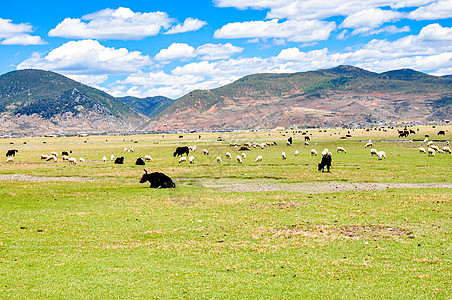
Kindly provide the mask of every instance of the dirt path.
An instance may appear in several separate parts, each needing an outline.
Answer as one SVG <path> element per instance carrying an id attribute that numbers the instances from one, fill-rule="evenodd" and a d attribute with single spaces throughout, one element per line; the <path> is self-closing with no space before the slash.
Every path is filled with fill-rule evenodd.
<path id="1" fill-rule="evenodd" d="M 64 181 L 81 182 L 92 181 L 96 181 L 96 179 L 79 177 L 52 177 L 36 176 L 21 174 L 11 174 L 7 175 L 0 175 L 0 180 L 10 180 L 31 181 Z"/>
<path id="2" fill-rule="evenodd" d="M 273 180 L 263 180 L 255 179 L 251 180 L 231 179 L 206 179 L 208 180 L 203 179 L 200 183 L 203 187 L 218 188 L 225 191 L 246 192 L 273 191 L 289 191 L 310 194 L 328 193 L 355 190 L 380 190 L 394 188 L 452 188 L 452 183 L 368 183 L 360 182 L 356 183 L 336 182 L 312 182 L 290 183 L 283 183 Z"/>

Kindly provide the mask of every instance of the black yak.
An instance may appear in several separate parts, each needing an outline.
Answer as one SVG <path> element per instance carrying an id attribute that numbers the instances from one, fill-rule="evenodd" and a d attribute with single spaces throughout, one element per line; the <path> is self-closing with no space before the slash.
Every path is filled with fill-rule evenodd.
<path id="1" fill-rule="evenodd" d="M 66 151 L 62 151 L 62 156 L 69 156 L 69 153 Z"/>
<path id="2" fill-rule="evenodd" d="M 188 146 L 185 146 L 181 147 L 177 147 L 175 152 L 173 154 L 174 158 L 175 157 L 180 155 L 181 156 L 184 154 L 189 155 L 189 150 Z"/>
<path id="3" fill-rule="evenodd" d="M 145 164 L 144 160 L 140 157 L 138 157 L 135 163 L 137 165 L 145 165 Z"/>
<path id="4" fill-rule="evenodd" d="M 327 172 L 330 172 L 330 170 L 332 159 L 331 155 L 327 154 L 324 154 L 321 161 L 318 165 L 318 170 L 324 172 L 324 168 L 326 165 L 327 169 Z"/>
<path id="5" fill-rule="evenodd" d="M 444 130 L 440 130 L 438 133 L 438 135 L 445 135 L 445 131 Z"/>
<path id="6" fill-rule="evenodd" d="M 288 141 L 287 139 L 287 144 L 290 145 L 292 145 L 293 141 L 292 137 L 289 137 Z"/>
<path id="7" fill-rule="evenodd" d="M 124 164 L 124 157 L 117 157 L 114 162 L 116 164 Z"/>
<path id="8" fill-rule="evenodd" d="M 19 151 L 15 149 L 10 149 L 12 150 L 8 150 L 6 154 L 6 157 L 15 156 L 15 154 Z"/>
<path id="9" fill-rule="evenodd" d="M 140 180 L 140 183 L 145 183 L 143 182 L 149 181 L 150 183 L 150 187 L 153 188 L 175 188 L 176 186 L 174 182 L 166 175 L 162 173 L 158 172 L 156 172 L 148 174 L 148 173 L 144 168 L 145 174 L 144 173 Z"/>

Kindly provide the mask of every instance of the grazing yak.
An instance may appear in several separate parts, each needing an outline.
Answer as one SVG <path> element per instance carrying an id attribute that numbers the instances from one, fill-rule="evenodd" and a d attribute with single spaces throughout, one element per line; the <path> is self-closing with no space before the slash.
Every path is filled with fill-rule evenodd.
<path id="1" fill-rule="evenodd" d="M 150 183 L 150 187 L 153 188 L 175 188 L 176 186 L 174 182 L 168 176 L 164 174 L 159 172 L 155 172 L 148 174 L 148 173 L 144 168 L 145 174 L 144 173 L 140 180 L 140 183 L 145 183 L 143 182 L 149 181 Z"/>
<path id="2" fill-rule="evenodd" d="M 438 135 L 445 135 L 445 131 L 444 130 L 440 130 L 438 133 Z"/>
<path id="3" fill-rule="evenodd" d="M 137 161 L 136 159 L 135 165 L 145 165 L 145 161 L 140 157 L 137 157 Z"/>
<path id="4" fill-rule="evenodd" d="M 124 164 L 124 157 L 117 157 L 114 162 L 116 164 Z"/>
<path id="5" fill-rule="evenodd" d="M 327 168 L 327 172 L 330 172 L 331 162 L 332 162 L 332 158 L 330 154 L 324 154 L 321 161 L 318 165 L 318 170 L 324 172 L 325 165 Z"/>
<path id="6" fill-rule="evenodd" d="M 62 151 L 62 156 L 69 156 L 69 153 L 66 151 Z"/>
<path id="7" fill-rule="evenodd" d="M 184 146 L 182 147 L 177 147 L 175 152 L 173 154 L 174 157 L 178 156 L 182 156 L 184 154 L 189 155 L 189 150 L 188 146 Z"/>
<path id="8" fill-rule="evenodd" d="M 15 154 L 19 151 L 15 149 L 10 149 L 12 150 L 8 150 L 6 154 L 6 157 L 15 156 Z"/>

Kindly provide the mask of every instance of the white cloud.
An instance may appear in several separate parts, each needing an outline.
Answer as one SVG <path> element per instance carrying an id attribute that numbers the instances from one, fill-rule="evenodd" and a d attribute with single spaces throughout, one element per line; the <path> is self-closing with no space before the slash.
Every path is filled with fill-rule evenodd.
<path id="1" fill-rule="evenodd" d="M 348 16 L 366 9 L 388 7 L 395 9 L 417 7 L 429 4 L 437 1 L 431 0 L 407 0 L 403 1 L 391 0 L 331 0 L 327 1 L 309 0 L 215 0 L 215 4 L 219 7 L 234 7 L 240 9 L 268 9 L 267 19 L 273 19 L 312 20 L 320 20 L 335 16 Z"/>
<path id="2" fill-rule="evenodd" d="M 22 23 L 23 24 L 16 24 L 12 23 L 12 20 L 4 19 L 0 18 L 0 44 L 7 45 L 40 45 L 46 43 L 38 36 L 33 36 L 27 33 L 33 32 L 33 28 L 31 25 Z"/>
<path id="3" fill-rule="evenodd" d="M 98 84 L 99 85 L 106 81 L 108 79 L 108 75 L 67 75 L 67 77 L 78 82 L 80 82 L 87 85 L 99 88 Z"/>
<path id="4" fill-rule="evenodd" d="M 172 43 L 167 49 L 163 49 L 158 53 L 156 54 L 155 59 L 160 61 L 167 62 L 175 60 L 184 60 L 196 57 L 195 51 L 194 47 L 187 45 L 189 44 L 181 43 Z"/>
<path id="5" fill-rule="evenodd" d="M 430 20 L 447 19 L 452 17 L 452 0 L 439 0 L 429 4 L 425 6 L 420 7 L 409 14 L 409 19 L 420 20 Z"/>
<path id="6" fill-rule="evenodd" d="M 53 29 L 49 31 L 49 36 L 54 37 L 62 37 L 76 39 L 113 39 L 117 40 L 124 39 L 142 39 L 149 36 L 154 36 L 158 34 L 162 28 L 167 30 L 174 21 L 164 12 L 136 13 L 127 8 L 121 7 L 115 10 L 113 9 L 105 9 L 95 13 L 84 16 L 80 19 L 67 18 L 60 23 Z"/>
<path id="7" fill-rule="evenodd" d="M 233 39 L 234 38 L 276 38 L 280 39 L 283 38 L 295 42 L 309 42 L 325 40 L 329 38 L 331 31 L 335 29 L 336 26 L 334 22 L 316 21 L 317 20 L 307 21 L 298 21 L 290 20 L 279 23 L 276 19 L 266 21 L 255 21 L 230 23 L 225 25 L 214 33 L 215 38 Z"/>
<path id="8" fill-rule="evenodd" d="M 171 34 L 187 32 L 191 31 L 195 31 L 201 28 L 207 24 L 205 21 L 201 21 L 201 20 L 191 18 L 187 18 L 184 22 L 183 24 L 178 24 L 174 26 L 164 34 Z"/>
<path id="9" fill-rule="evenodd" d="M 49 70 L 60 71 L 65 74 L 77 74 L 81 75 L 94 74 L 122 74 L 128 72 L 135 72 L 142 68 L 150 65 L 150 58 L 137 51 L 129 51 L 124 48 L 117 49 L 105 47 L 97 41 L 91 40 L 84 40 L 80 41 L 70 41 L 53 50 L 45 56 L 36 53 L 30 58 L 18 65 L 17 69 L 34 68 Z"/>
<path id="10" fill-rule="evenodd" d="M 167 49 L 163 49 L 158 53 L 156 54 L 155 59 L 164 63 L 176 60 L 189 60 L 198 56 L 199 56 L 201 60 L 211 60 L 228 59 L 234 54 L 242 52 L 244 48 L 236 47 L 229 43 L 225 44 L 211 44 L 211 43 L 202 45 L 195 49 L 195 48 L 184 43 L 172 43 Z"/>
<path id="11" fill-rule="evenodd" d="M 380 27 L 384 23 L 391 21 L 395 21 L 401 19 L 403 16 L 403 14 L 395 11 L 378 9 L 379 8 L 370 8 L 357 12 L 346 17 L 339 27 L 342 28 L 352 28 L 367 29 L 366 31 L 376 28 Z"/>
<path id="12" fill-rule="evenodd" d="M 199 55 L 202 60 L 214 60 L 227 59 L 231 57 L 231 55 L 242 52 L 244 48 L 234 46 L 230 43 L 224 44 L 209 44 L 211 43 L 200 46 L 196 50 L 196 54 Z"/>

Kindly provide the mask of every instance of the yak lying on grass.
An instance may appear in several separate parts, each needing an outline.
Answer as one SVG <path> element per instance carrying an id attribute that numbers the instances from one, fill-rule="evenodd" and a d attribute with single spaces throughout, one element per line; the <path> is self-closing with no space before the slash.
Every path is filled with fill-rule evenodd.
<path id="1" fill-rule="evenodd" d="M 332 162 L 332 158 L 330 154 L 326 154 L 322 156 L 322 160 L 321 161 L 318 165 L 318 170 L 324 172 L 324 168 L 327 167 L 327 172 L 330 172 L 331 162 Z"/>
<path id="2" fill-rule="evenodd" d="M 124 157 L 117 157 L 114 162 L 116 164 L 124 164 Z"/>
<path id="3" fill-rule="evenodd" d="M 175 188 L 176 186 L 174 182 L 168 176 L 164 174 L 159 172 L 155 172 L 148 174 L 148 173 L 144 168 L 145 174 L 144 173 L 140 180 L 140 183 L 145 183 L 143 182 L 149 181 L 150 183 L 150 187 L 153 188 Z"/>
<path id="4" fill-rule="evenodd" d="M 135 163 L 137 165 L 145 165 L 145 161 L 140 157 L 138 157 Z"/>

